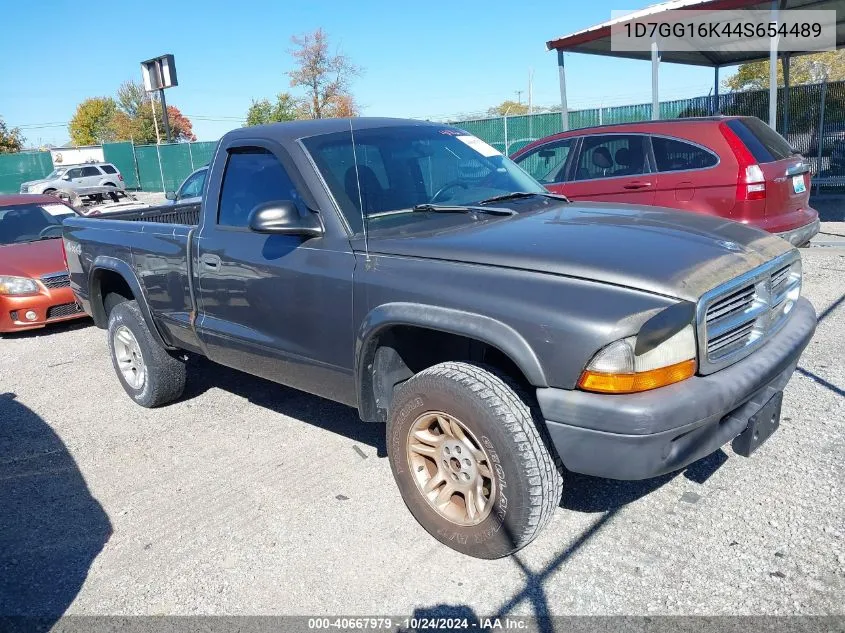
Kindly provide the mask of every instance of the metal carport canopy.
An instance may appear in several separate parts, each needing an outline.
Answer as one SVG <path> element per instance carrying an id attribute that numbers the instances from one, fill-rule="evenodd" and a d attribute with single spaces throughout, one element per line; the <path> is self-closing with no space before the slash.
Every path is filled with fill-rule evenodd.
<path id="1" fill-rule="evenodd" d="M 547 50 L 557 50 L 559 71 L 563 125 L 565 130 L 569 128 L 566 101 L 565 71 L 563 53 L 570 52 L 652 61 L 652 119 L 659 119 L 658 76 L 657 71 L 659 62 L 714 67 L 714 91 L 718 96 L 718 68 L 766 59 L 777 62 L 776 40 L 771 40 L 770 51 L 732 49 L 699 51 L 658 51 L 657 44 L 653 43 L 650 51 L 614 51 L 611 47 L 611 29 L 627 22 L 640 21 L 647 18 L 649 22 L 666 22 L 667 12 L 681 9 L 703 11 L 736 10 L 770 10 L 775 20 L 780 10 L 837 10 L 836 33 L 836 48 L 845 47 L 845 20 L 839 21 L 840 12 L 845 17 L 845 0 L 669 0 L 625 15 L 577 32 L 546 42 Z M 776 81 L 770 81 L 769 124 L 774 128 L 776 119 Z M 782 53 L 785 83 L 789 86 L 789 57 L 800 53 Z M 776 62 L 770 69 L 770 77 L 776 78 Z"/>

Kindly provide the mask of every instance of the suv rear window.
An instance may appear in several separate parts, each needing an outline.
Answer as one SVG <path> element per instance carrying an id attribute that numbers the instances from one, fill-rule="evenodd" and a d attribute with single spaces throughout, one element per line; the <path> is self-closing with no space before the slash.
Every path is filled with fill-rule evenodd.
<path id="1" fill-rule="evenodd" d="M 112 174 L 117 173 L 117 172 L 116 168 L 111 165 L 102 165 L 99 167 L 103 170 L 102 171 L 108 174 Z"/>
<path id="2" fill-rule="evenodd" d="M 739 137 L 756 160 L 760 163 L 774 162 L 794 155 L 795 151 L 783 137 L 758 118 L 754 117 L 745 117 L 740 119 L 732 119 L 727 122 L 728 127 Z"/>

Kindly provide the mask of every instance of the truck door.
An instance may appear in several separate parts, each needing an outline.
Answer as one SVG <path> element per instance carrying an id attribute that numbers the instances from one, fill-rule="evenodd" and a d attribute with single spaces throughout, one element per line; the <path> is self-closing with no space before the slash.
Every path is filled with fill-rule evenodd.
<path id="1" fill-rule="evenodd" d="M 282 147 L 266 140 L 239 140 L 219 149 L 210 175 L 209 191 L 220 191 L 219 200 L 207 195 L 203 224 L 198 233 L 195 264 L 197 272 L 198 334 L 212 360 L 292 387 L 356 405 L 353 375 L 354 336 L 351 317 L 354 258 L 347 238 L 327 235 L 316 237 L 255 233 L 248 228 L 249 214 L 259 204 L 273 201 L 292 200 L 302 214 L 310 213 L 303 194 L 305 186 L 293 162 Z"/>

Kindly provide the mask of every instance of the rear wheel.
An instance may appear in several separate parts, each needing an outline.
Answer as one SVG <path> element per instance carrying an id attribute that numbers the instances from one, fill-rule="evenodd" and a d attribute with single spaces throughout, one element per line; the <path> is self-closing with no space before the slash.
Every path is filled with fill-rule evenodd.
<path id="1" fill-rule="evenodd" d="M 447 362 L 429 368 L 415 375 L 397 389 L 388 422 L 387 437 L 391 467 L 406 505 L 422 526 L 438 540 L 464 554 L 489 559 L 502 557 L 521 549 L 535 538 L 550 519 L 561 498 L 562 479 L 553 454 L 544 441 L 544 424 L 532 410 L 529 399 L 508 379 L 488 368 L 461 362 Z"/>
<path id="2" fill-rule="evenodd" d="M 121 301 L 111 307 L 108 326 L 108 337 L 113 365 L 123 388 L 131 398 L 142 406 L 150 408 L 168 403 L 178 398 L 184 390 L 186 375 L 185 364 L 172 356 L 154 340 L 141 313 L 136 301 Z"/>

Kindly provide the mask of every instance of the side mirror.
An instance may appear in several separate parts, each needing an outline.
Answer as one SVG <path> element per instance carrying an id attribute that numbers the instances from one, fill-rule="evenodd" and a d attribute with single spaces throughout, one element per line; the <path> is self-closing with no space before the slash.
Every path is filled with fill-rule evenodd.
<path id="1" fill-rule="evenodd" d="M 317 218 L 311 212 L 305 217 L 301 216 L 295 204 L 291 200 L 267 202 L 257 205 L 250 214 L 248 224 L 251 230 L 260 233 L 266 233 L 312 237 L 322 235 L 323 230 Z"/>
<path id="2" fill-rule="evenodd" d="M 165 191 L 165 197 L 168 201 L 169 200 L 175 201 L 177 199 L 176 192 L 171 191 L 167 191 L 166 193 Z"/>
<path id="3" fill-rule="evenodd" d="M 61 176 L 61 180 L 68 181 L 72 180 L 71 179 L 70 176 L 66 173 Z"/>

